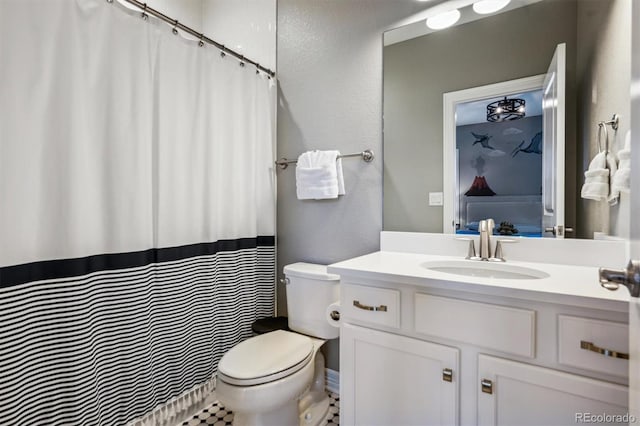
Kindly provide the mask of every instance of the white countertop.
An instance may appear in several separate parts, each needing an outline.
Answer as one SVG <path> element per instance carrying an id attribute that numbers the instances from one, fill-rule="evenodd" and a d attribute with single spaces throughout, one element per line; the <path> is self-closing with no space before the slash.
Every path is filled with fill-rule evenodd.
<path id="1" fill-rule="evenodd" d="M 608 291 L 599 285 L 597 267 L 514 261 L 492 264 L 496 267 L 511 265 L 535 269 L 547 273 L 549 277 L 534 279 L 501 279 L 459 275 L 428 269 L 421 265 L 426 262 L 459 261 L 469 262 L 474 266 L 485 262 L 466 260 L 462 257 L 444 256 L 386 251 L 380 251 L 329 265 L 328 272 L 340 274 L 343 279 L 364 282 L 372 280 L 426 287 L 445 289 L 562 304 L 617 311 L 628 312 L 629 293 L 623 286 L 617 291 Z"/>

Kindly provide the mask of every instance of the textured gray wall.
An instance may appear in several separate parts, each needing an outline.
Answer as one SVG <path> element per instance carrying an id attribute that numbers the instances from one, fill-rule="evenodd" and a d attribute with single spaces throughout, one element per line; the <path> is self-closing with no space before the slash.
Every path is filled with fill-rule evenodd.
<path id="1" fill-rule="evenodd" d="M 394 22 L 416 11 L 416 1 L 398 0 L 278 0 L 278 50 L 277 55 L 279 90 L 277 151 L 279 157 L 295 158 L 302 152 L 313 149 L 338 149 L 344 153 L 358 152 L 368 148 L 373 149 L 378 157 L 370 164 L 357 159 L 343 160 L 346 189 L 346 195 L 336 200 L 302 201 L 296 199 L 294 166 L 278 173 L 278 269 L 291 262 L 303 261 L 327 264 L 378 250 L 382 219 L 382 32 Z M 326 350 L 329 368 L 338 369 L 337 343 L 331 342 Z M 279 314 L 287 313 L 284 289 L 281 285 L 278 289 Z"/>
<path id="2" fill-rule="evenodd" d="M 385 139 L 384 188 L 384 230 L 393 231 L 442 232 L 442 207 L 428 207 L 428 192 L 442 192 L 442 161 L 443 93 L 545 73 L 557 44 L 566 42 L 568 55 L 567 68 L 567 100 L 575 99 L 576 49 L 576 2 L 572 0 L 546 1 L 385 47 L 384 52 L 385 85 L 384 90 Z M 576 184 L 575 102 L 568 101 L 567 109 L 566 172 L 566 222 L 569 227 L 575 223 Z"/>
<path id="3" fill-rule="evenodd" d="M 578 82 L 579 86 L 578 101 L 578 162 L 578 191 L 584 180 L 581 172 L 587 169 L 592 158 L 597 152 L 597 122 L 610 119 L 614 112 L 621 116 L 620 125 L 618 132 L 610 131 L 610 151 L 615 153 L 624 146 L 624 136 L 630 125 L 631 41 L 631 0 L 580 0 L 578 4 Z M 629 237 L 630 216 L 629 194 L 622 194 L 618 205 L 611 207 L 605 202 L 578 199 L 577 235 L 581 238 L 592 238 L 595 231 L 623 237 Z"/>

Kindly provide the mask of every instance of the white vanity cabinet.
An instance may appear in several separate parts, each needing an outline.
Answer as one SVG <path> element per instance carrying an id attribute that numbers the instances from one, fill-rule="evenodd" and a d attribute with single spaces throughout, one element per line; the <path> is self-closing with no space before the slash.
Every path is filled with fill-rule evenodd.
<path id="1" fill-rule="evenodd" d="M 521 298 L 460 291 L 441 285 L 430 287 L 428 281 L 418 284 L 384 277 L 367 279 L 341 271 L 341 332 L 340 349 L 341 423 L 345 425 L 510 425 L 575 425 L 579 415 L 624 415 L 627 411 L 627 361 L 623 358 L 628 351 L 626 313 L 569 304 L 530 300 Z"/>
<path id="2" fill-rule="evenodd" d="M 384 426 L 404 424 L 419 425 L 457 425 L 458 411 L 458 380 L 455 375 L 458 370 L 458 349 L 398 335 L 347 324 L 341 329 L 341 370 L 349 372 L 348 378 L 341 375 L 341 406 L 350 408 L 341 411 L 341 424 L 376 425 Z"/>
<path id="3" fill-rule="evenodd" d="M 604 424 L 619 424 L 628 422 L 616 421 L 616 416 L 623 420 L 628 411 L 628 392 L 626 387 L 616 384 L 555 370 L 480 354 L 478 364 L 478 380 L 480 384 L 478 391 L 478 425 L 566 425 L 592 422 L 585 421 L 585 416 L 606 414 L 611 417 L 611 421 L 597 422 Z"/>

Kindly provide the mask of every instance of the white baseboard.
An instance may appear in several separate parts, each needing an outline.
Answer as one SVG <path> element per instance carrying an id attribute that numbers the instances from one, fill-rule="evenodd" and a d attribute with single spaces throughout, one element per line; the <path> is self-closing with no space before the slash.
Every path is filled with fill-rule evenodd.
<path id="1" fill-rule="evenodd" d="M 329 391 L 334 393 L 339 394 L 339 385 L 340 379 L 339 372 L 325 367 L 326 389 Z"/>

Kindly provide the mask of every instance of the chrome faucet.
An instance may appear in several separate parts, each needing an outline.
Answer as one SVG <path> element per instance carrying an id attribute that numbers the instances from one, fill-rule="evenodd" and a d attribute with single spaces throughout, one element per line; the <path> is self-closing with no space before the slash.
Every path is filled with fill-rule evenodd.
<path id="1" fill-rule="evenodd" d="M 468 252 L 465 259 L 470 260 L 475 260 L 497 262 L 506 262 L 502 247 L 503 243 L 516 243 L 518 240 L 510 239 L 497 239 L 496 244 L 495 251 L 492 255 L 492 246 L 491 239 L 495 225 L 494 220 L 490 218 L 479 221 L 479 226 L 478 228 L 480 236 L 479 241 L 479 253 L 476 255 L 474 239 L 469 237 L 464 237 L 456 238 L 457 240 L 468 241 Z"/>
<path id="2" fill-rule="evenodd" d="M 487 261 L 492 258 L 491 243 L 491 236 L 494 230 L 495 224 L 493 219 L 489 218 L 490 219 L 481 220 L 479 223 L 479 229 L 480 236 L 479 247 L 479 260 Z"/>

